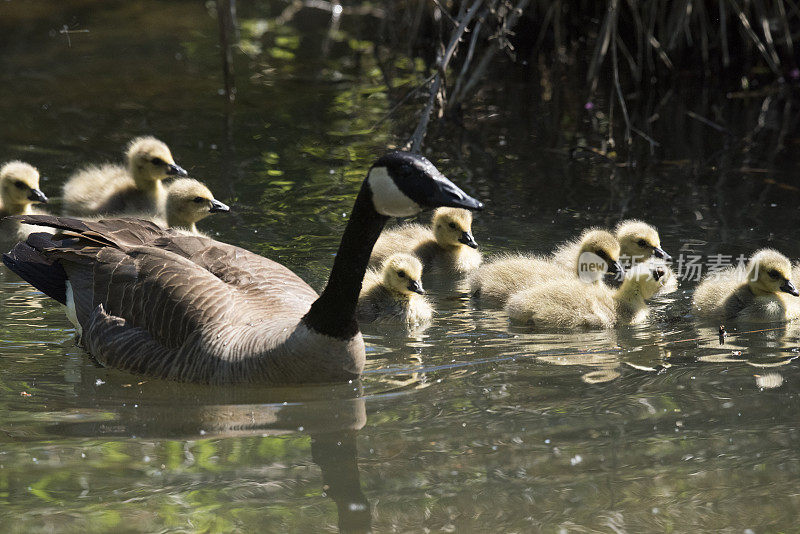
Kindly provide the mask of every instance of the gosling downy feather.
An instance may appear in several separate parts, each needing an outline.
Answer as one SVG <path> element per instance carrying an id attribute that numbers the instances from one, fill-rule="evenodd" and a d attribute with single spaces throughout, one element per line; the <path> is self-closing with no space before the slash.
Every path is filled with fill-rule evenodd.
<path id="1" fill-rule="evenodd" d="M 167 189 L 165 212 L 157 215 L 145 212 L 119 213 L 118 217 L 123 218 L 140 219 L 152 222 L 164 229 L 171 228 L 182 234 L 189 235 L 207 236 L 196 228 L 196 223 L 213 213 L 231 211 L 227 205 L 215 199 L 210 190 L 197 180 L 189 178 L 181 178 L 172 182 Z M 99 221 L 109 218 L 103 215 L 89 217 L 81 217 L 85 221 Z"/>
<path id="2" fill-rule="evenodd" d="M 40 175 L 36 168 L 26 163 L 19 161 L 11 161 L 0 167 L 0 239 L 24 240 L 35 228 L 25 225 L 13 220 L 2 220 L 3 218 L 14 215 L 42 214 L 47 213 L 33 207 L 33 203 L 48 203 L 48 198 L 39 188 Z"/>
<path id="3" fill-rule="evenodd" d="M 195 235 L 201 235 L 195 224 L 213 213 L 230 211 L 229 206 L 215 199 L 211 191 L 203 184 L 196 180 L 188 178 L 182 178 L 174 181 L 167 187 L 167 192 L 164 224 L 170 228 L 179 228 Z"/>
<path id="4" fill-rule="evenodd" d="M 620 243 L 621 250 L 620 255 L 621 261 L 626 268 L 654 257 L 668 263 L 672 261 L 671 256 L 661 248 L 660 235 L 655 227 L 642 221 L 634 219 L 630 219 L 619 222 L 615 229 L 615 234 Z M 664 295 L 675 291 L 678 287 L 678 280 L 674 273 L 669 266 L 665 265 L 664 268 L 667 272 L 662 280 L 662 287 L 658 290 L 658 295 Z"/>
<path id="5" fill-rule="evenodd" d="M 167 145 L 152 137 L 134 138 L 129 144 L 126 153 L 127 167 L 112 164 L 94 165 L 88 166 L 74 174 L 63 186 L 64 214 L 74 216 L 109 215 L 123 213 L 139 212 L 157 214 L 163 210 L 166 195 L 161 181 L 170 176 L 187 176 L 187 172 L 176 164 Z"/>
<path id="6" fill-rule="evenodd" d="M 358 303 L 358 319 L 365 322 L 402 322 L 409 326 L 423 325 L 431 321 L 434 309 L 425 297 L 421 280 L 423 268 L 422 263 L 414 256 L 402 252 L 391 256 L 385 261 L 380 270 L 370 269 L 366 272 Z"/>
<path id="7" fill-rule="evenodd" d="M 389 216 L 410 216 L 428 208 L 447 206 L 481 210 L 482 204 L 465 194 L 423 157 L 398 151 L 385 154 L 371 167 L 357 197 L 326 286 L 321 296 L 286 267 L 246 250 L 208 238 L 181 235 L 148 222 L 119 219 L 90 222 L 47 216 L 23 216 L 20 221 L 63 230 L 60 234 L 35 233 L 2 258 L 12 270 L 56 300 L 69 305 L 84 346 L 101 364 L 156 377 L 204 383 L 230 383 L 253 382 L 266 384 L 344 381 L 356 378 L 364 368 L 365 348 L 356 318 L 357 301 L 372 248 Z"/>
<path id="8" fill-rule="evenodd" d="M 777 322 L 791 320 L 800 317 L 800 301 L 797 297 L 799 293 L 792 281 L 792 267 L 790 261 L 778 251 L 771 249 L 762 249 L 753 254 L 745 267 L 732 266 L 724 270 L 706 275 L 695 291 L 693 302 L 694 312 L 700 317 L 719 320 L 737 319 L 746 322 Z"/>
<path id="9" fill-rule="evenodd" d="M 623 281 L 619 288 L 613 289 L 603 284 L 588 284 L 576 279 L 565 279 L 557 280 L 521 291 L 511 296 L 505 308 L 510 318 L 515 322 L 553 327 L 590 327 L 611 328 L 623 324 L 637 324 L 642 322 L 648 317 L 648 308 L 646 302 L 659 290 L 664 272 L 663 266 L 655 266 L 642 262 L 627 272 Z"/>
<path id="10" fill-rule="evenodd" d="M 555 279 L 573 279 L 580 276 L 582 279 L 601 283 L 604 273 L 600 270 L 589 272 L 588 267 L 600 267 L 604 264 L 608 274 L 620 274 L 625 271 L 619 263 L 620 246 L 616 238 L 605 230 L 592 228 L 583 232 L 576 249 L 572 249 L 571 269 L 566 269 L 552 257 L 521 254 L 511 254 L 503 255 L 479 268 L 469 276 L 470 292 L 490 304 L 501 306 L 505 304 L 511 295 L 527 288 L 547 283 Z"/>
<path id="11" fill-rule="evenodd" d="M 434 211 L 430 227 L 417 224 L 405 224 L 383 233 L 374 247 L 370 260 L 370 266 L 377 267 L 383 264 L 387 258 L 396 253 L 405 252 L 417 256 L 423 264 L 425 270 L 447 270 L 462 273 L 470 272 L 480 265 L 482 257 L 472 233 L 472 213 L 468 210 L 453 208 L 439 208 Z"/>

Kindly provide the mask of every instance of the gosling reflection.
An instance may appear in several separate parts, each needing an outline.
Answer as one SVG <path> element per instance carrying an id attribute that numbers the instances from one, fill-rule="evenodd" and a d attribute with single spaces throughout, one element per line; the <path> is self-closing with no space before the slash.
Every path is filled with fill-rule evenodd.
<path id="1" fill-rule="evenodd" d="M 797 351 L 797 340 L 800 335 L 800 324 L 792 323 L 757 325 L 751 329 L 744 329 L 733 326 L 721 326 L 717 329 L 696 324 L 697 341 L 696 346 L 700 353 L 698 360 L 709 363 L 743 363 L 749 366 L 765 370 L 776 367 L 782 367 L 797 359 L 800 355 Z"/>

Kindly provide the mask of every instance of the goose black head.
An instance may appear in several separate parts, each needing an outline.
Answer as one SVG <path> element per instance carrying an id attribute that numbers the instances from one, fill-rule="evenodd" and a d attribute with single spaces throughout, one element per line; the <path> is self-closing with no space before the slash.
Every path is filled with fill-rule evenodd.
<path id="1" fill-rule="evenodd" d="M 375 210 L 382 215 L 398 217 L 414 215 L 426 209 L 441 207 L 449 207 L 479 210 L 483 208 L 483 204 L 465 193 L 438 171 L 434 165 L 424 157 L 403 151 L 392 151 L 379 158 L 369 171 L 367 182 L 372 193 L 372 200 Z"/>

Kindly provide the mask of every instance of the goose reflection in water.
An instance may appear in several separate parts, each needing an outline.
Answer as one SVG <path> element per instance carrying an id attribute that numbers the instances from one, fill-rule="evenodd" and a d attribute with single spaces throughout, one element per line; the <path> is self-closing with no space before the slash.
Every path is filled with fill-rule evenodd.
<path id="1" fill-rule="evenodd" d="M 96 393 L 98 405 L 97 418 L 89 423 L 92 415 L 83 409 L 84 418 L 48 425 L 47 434 L 107 439 L 135 436 L 140 441 L 198 440 L 220 440 L 253 437 L 268 441 L 278 436 L 309 435 L 311 447 L 311 459 L 321 470 L 321 486 L 324 495 L 334 501 L 338 512 L 338 525 L 341 532 L 355 533 L 371 531 L 371 507 L 361 487 L 357 450 L 357 435 L 367 422 L 365 403 L 360 382 L 344 385 L 296 388 L 278 388 L 266 392 L 257 388 L 240 388 L 198 386 L 187 384 L 170 384 L 176 389 L 166 389 L 160 380 L 139 383 L 137 388 L 121 389 L 110 383 L 107 399 Z M 274 488 L 274 484 L 261 482 L 251 487 L 238 475 L 239 489 L 252 501 L 255 488 Z M 120 407 L 119 400 L 129 391 L 131 398 Z M 264 498 L 266 506 L 275 504 L 268 501 L 273 494 L 269 492 Z M 108 413 L 114 411 L 115 419 L 109 420 Z M 257 466 L 259 476 L 263 476 L 262 466 Z M 94 381 L 94 377 L 88 376 L 83 379 Z M 92 387 L 86 381 L 81 387 Z"/>

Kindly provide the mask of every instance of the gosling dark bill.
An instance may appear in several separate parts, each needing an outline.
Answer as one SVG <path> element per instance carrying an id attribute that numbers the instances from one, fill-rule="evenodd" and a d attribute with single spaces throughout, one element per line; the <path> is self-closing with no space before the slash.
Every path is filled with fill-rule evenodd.
<path id="1" fill-rule="evenodd" d="M 470 232 L 464 231 L 458 241 L 461 243 L 466 245 L 474 249 L 478 249 L 478 245 L 473 236 Z"/>

